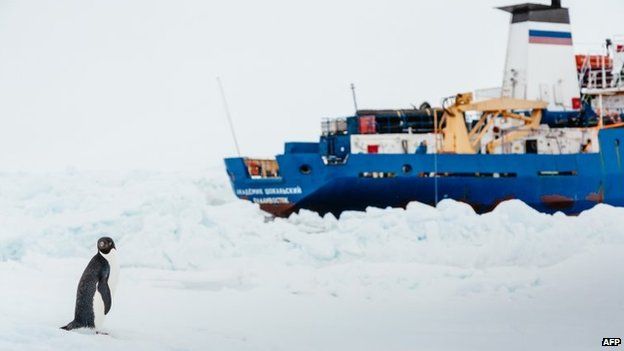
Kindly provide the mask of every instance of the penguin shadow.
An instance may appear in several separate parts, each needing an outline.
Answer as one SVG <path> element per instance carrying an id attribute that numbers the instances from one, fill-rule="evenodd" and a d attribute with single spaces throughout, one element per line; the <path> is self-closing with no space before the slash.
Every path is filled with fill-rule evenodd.
<path id="1" fill-rule="evenodd" d="M 84 327 L 86 328 L 82 328 L 72 329 L 71 332 L 74 333 L 82 335 L 96 335 L 107 336 L 111 336 L 110 332 L 99 330 L 92 328 Z"/>

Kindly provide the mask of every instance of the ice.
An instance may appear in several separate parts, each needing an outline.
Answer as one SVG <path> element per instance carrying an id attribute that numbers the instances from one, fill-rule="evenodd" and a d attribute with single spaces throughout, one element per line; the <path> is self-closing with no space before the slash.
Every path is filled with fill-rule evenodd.
<path id="1" fill-rule="evenodd" d="M 287 219 L 271 219 L 254 204 L 235 199 L 222 168 L 193 173 L 127 172 L 0 173 L 0 350 L 346 350 L 404 350 L 595 349 L 603 337 L 619 336 L 624 326 L 624 258 L 623 209 L 602 204 L 575 217 L 540 214 L 519 201 L 506 201 L 489 214 L 477 215 L 468 205 L 444 199 L 437 208 L 413 202 L 405 209 L 368 209 L 364 212 L 345 212 L 340 219 L 303 210 Z M 61 331 L 57 328 L 71 320 L 77 282 L 83 269 L 95 250 L 96 239 L 104 234 L 115 238 L 121 262 L 120 284 L 105 328 L 109 336 Z"/>

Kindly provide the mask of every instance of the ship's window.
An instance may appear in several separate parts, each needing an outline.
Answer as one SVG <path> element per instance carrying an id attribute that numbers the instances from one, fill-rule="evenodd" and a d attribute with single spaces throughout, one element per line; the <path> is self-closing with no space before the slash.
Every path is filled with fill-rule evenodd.
<path id="1" fill-rule="evenodd" d="M 421 177 L 462 177 L 485 178 L 510 178 L 517 177 L 517 173 L 507 172 L 436 172 L 438 173 L 432 172 L 422 172 L 418 174 Z"/>
<path id="2" fill-rule="evenodd" d="M 310 174 L 312 170 L 310 166 L 306 164 L 302 164 L 299 169 L 300 173 L 306 175 Z"/>
<path id="3" fill-rule="evenodd" d="M 530 139 L 525 141 L 525 153 L 528 154 L 537 154 L 538 152 L 538 144 L 536 139 Z"/>
<path id="4" fill-rule="evenodd" d="M 412 170 L 412 166 L 408 164 L 404 164 L 402 167 L 403 174 L 404 173 L 410 173 Z"/>
<path id="5" fill-rule="evenodd" d="M 362 172 L 358 174 L 360 178 L 374 178 L 378 179 L 383 178 L 392 178 L 396 177 L 396 173 L 392 172 Z"/>
<path id="6" fill-rule="evenodd" d="M 575 171 L 539 171 L 538 174 L 540 176 L 573 176 L 577 175 L 577 172 Z"/>

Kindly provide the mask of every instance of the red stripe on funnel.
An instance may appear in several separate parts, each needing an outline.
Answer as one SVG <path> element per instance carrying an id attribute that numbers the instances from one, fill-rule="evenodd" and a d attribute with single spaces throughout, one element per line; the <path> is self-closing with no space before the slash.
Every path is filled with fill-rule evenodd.
<path id="1" fill-rule="evenodd" d="M 573 45 L 572 39 L 570 38 L 563 38 L 541 37 L 529 37 L 529 43 L 534 44 L 541 44 L 560 45 L 564 45 L 569 46 Z"/>

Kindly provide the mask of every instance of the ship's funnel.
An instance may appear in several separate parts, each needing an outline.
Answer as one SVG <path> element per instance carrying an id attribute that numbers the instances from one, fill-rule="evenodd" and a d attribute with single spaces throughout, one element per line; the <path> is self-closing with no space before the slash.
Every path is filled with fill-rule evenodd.
<path id="1" fill-rule="evenodd" d="M 498 8 L 512 14 L 510 27 L 502 93 L 503 97 L 534 100 L 543 100 L 549 104 L 548 109 L 557 111 L 568 110 L 574 110 L 580 108 L 579 90 L 572 40 L 569 12 L 567 8 L 561 7 L 561 0 L 552 0 L 551 5 L 526 3 Z"/>

